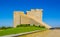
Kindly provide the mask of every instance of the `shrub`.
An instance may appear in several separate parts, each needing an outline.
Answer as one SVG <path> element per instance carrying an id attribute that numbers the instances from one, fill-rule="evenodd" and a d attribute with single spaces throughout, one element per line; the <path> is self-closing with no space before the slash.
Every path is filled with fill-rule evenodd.
<path id="1" fill-rule="evenodd" d="M 17 25 L 17 27 L 26 27 L 31 25 L 29 24 L 19 24 L 21 25 Z"/>
<path id="2" fill-rule="evenodd" d="M 37 26 L 40 27 L 40 26 L 41 25 Z"/>
<path id="3" fill-rule="evenodd" d="M 27 26 L 30 26 L 30 24 L 27 24 Z"/>
<path id="4" fill-rule="evenodd" d="M 17 27 L 26 27 L 31 26 L 30 24 L 19 24 L 21 25 L 17 25 Z M 45 28 L 45 26 L 39 26 L 41 25 L 36 26 L 34 23 L 32 26 L 37 27 L 43 28 Z"/>
<path id="5" fill-rule="evenodd" d="M 35 24 L 32 25 L 35 26 Z"/>
<path id="6" fill-rule="evenodd" d="M 1 26 L 0 28 L 1 30 Z"/>
<path id="7" fill-rule="evenodd" d="M 25 27 L 30 26 L 30 24 L 26 24 L 24 25 Z"/>
<path id="8" fill-rule="evenodd" d="M 7 29 L 7 27 L 3 27 L 5 26 L 1 27 L 1 29 Z"/>
<path id="9" fill-rule="evenodd" d="M 17 25 L 17 27 L 20 27 L 22 25 Z"/>
<path id="10" fill-rule="evenodd" d="M 7 27 L 7 29 L 12 28 L 14 27 Z"/>
<path id="11" fill-rule="evenodd" d="M 8 27 L 2 26 L 4 27 L 0 27 L 0 30 L 12 28 L 14 27 Z"/>
<path id="12" fill-rule="evenodd" d="M 40 26 L 41 28 L 45 28 L 45 26 Z"/>

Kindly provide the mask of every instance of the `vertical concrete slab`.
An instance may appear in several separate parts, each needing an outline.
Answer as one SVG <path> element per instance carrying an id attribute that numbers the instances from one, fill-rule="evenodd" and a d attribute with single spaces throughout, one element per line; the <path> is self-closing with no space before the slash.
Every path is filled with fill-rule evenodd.
<path id="1" fill-rule="evenodd" d="M 14 21 L 14 26 L 12 27 L 17 27 L 15 26 L 20 25 L 21 21 L 20 22 L 21 18 L 21 15 L 25 13 L 24 12 L 18 11 L 14 11 L 14 17 L 13 15 Z"/>

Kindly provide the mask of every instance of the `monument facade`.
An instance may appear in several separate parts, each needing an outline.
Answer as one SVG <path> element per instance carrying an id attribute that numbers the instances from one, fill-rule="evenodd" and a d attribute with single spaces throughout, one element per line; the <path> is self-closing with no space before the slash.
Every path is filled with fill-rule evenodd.
<path id="1" fill-rule="evenodd" d="M 43 12 L 42 14 L 43 10 L 41 9 L 31 9 L 30 11 L 26 11 L 27 13 L 25 15 L 23 11 L 14 11 L 14 17 L 13 15 L 14 19 L 14 23 L 13 27 L 16 27 L 17 25 L 24 24 L 28 24 L 33 25 L 33 24 L 37 26 L 40 25 L 41 26 L 45 26 L 46 28 L 50 28 L 52 27 L 48 25 L 42 21 Z"/>

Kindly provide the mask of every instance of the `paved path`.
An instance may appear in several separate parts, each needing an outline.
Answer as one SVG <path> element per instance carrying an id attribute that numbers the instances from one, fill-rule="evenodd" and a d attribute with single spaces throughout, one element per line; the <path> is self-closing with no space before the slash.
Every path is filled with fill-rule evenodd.
<path id="1" fill-rule="evenodd" d="M 54 29 L 56 30 L 48 30 L 40 32 L 30 34 L 22 36 L 18 36 L 21 37 L 60 37 L 60 30 L 58 29 Z"/>

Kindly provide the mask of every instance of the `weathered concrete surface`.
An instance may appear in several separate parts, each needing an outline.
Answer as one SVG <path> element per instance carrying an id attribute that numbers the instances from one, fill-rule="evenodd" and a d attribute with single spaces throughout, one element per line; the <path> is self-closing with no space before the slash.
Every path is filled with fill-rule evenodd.
<path id="1" fill-rule="evenodd" d="M 31 34 L 20 36 L 18 37 L 60 37 L 60 30 L 56 29 L 54 30 L 48 30 L 43 32 L 39 32 Z"/>

